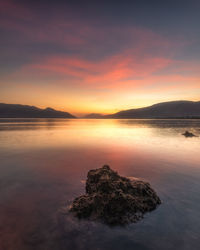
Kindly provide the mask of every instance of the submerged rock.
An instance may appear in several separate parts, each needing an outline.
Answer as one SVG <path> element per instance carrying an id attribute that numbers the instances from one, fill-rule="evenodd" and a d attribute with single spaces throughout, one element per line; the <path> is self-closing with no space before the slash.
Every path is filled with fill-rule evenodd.
<path id="1" fill-rule="evenodd" d="M 181 135 L 184 135 L 186 137 L 196 137 L 194 134 L 188 131 L 184 131 L 186 132 Z"/>
<path id="2" fill-rule="evenodd" d="M 158 197 L 156 193 L 151 187 L 149 183 L 139 180 L 131 180 L 125 177 L 119 176 L 117 172 L 113 171 L 109 166 L 106 165 L 101 168 L 89 171 L 87 176 L 86 187 L 86 194 L 79 197 L 74 200 L 70 210 L 73 214 L 79 218 L 84 218 L 101 221 L 110 225 L 125 224 L 132 222 L 136 222 L 143 217 L 144 213 L 154 210 L 161 202 L 160 198 Z"/>

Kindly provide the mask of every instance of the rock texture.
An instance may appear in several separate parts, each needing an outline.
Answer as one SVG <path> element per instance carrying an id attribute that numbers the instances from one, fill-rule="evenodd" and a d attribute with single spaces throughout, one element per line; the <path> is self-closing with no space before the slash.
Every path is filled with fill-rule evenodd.
<path id="1" fill-rule="evenodd" d="M 186 132 L 182 134 L 186 137 L 196 137 L 194 134 L 188 131 L 184 131 Z"/>
<path id="2" fill-rule="evenodd" d="M 86 194 L 79 197 L 74 200 L 70 210 L 72 212 L 79 218 L 84 218 L 101 221 L 107 224 L 111 225 L 115 225 L 119 224 L 123 225 L 132 222 L 136 222 L 143 217 L 144 213 L 154 210 L 161 202 L 161 201 L 155 192 L 151 187 L 149 183 L 139 180 L 131 180 L 125 177 L 119 176 L 117 172 L 113 171 L 109 166 L 106 165 L 101 168 L 94 170 L 89 170 L 86 183 Z"/>

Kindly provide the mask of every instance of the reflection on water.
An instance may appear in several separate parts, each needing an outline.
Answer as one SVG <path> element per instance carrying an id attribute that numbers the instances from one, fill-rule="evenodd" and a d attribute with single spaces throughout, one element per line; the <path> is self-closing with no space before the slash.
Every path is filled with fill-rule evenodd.
<path id="1" fill-rule="evenodd" d="M 61 119 L 0 119 L 0 249 L 11 250 L 18 249 L 22 250 L 37 249 L 41 250 L 80 249 L 162 249 L 198 249 L 200 242 L 199 234 L 200 222 L 199 214 L 200 206 L 200 137 L 185 138 L 182 134 L 186 129 L 200 136 L 200 120 L 82 120 L 75 119 L 71 120 Z M 100 167 L 104 164 L 108 164 L 122 175 L 139 177 L 149 181 L 161 197 L 163 204 L 156 210 L 146 215 L 144 220 L 136 224 L 132 224 L 124 228 L 110 228 L 101 224 L 85 221 L 79 221 L 63 213 L 61 208 L 70 204 L 74 197 L 84 193 L 84 180 L 89 169 Z"/>

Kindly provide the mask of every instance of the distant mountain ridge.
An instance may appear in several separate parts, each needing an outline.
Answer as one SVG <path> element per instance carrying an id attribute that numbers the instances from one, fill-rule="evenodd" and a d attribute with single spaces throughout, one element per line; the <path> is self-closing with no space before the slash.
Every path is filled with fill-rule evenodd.
<path id="1" fill-rule="evenodd" d="M 152 119 L 181 118 L 200 118 L 200 101 L 196 102 L 190 101 L 172 101 L 170 102 L 166 102 L 155 104 L 154 105 L 142 108 L 135 109 L 131 109 L 118 112 L 114 114 L 109 115 L 105 115 L 104 118 L 127 119 Z"/>
<path id="2" fill-rule="evenodd" d="M 51 108 L 41 109 L 34 106 L 25 105 L 15 104 L 10 104 L 0 103 L 0 118 L 76 118 L 76 117 L 67 112 L 59 111 L 55 110 Z"/>
<path id="3" fill-rule="evenodd" d="M 135 109 L 124 110 L 113 114 L 105 115 L 94 113 L 89 114 L 81 118 L 94 119 L 166 119 L 185 118 L 183 119 L 191 118 L 195 118 L 200 119 L 200 101 L 195 102 L 191 101 L 173 101 L 169 102 L 165 102 L 152 105 L 147 107 Z M 55 110 L 52 108 L 41 109 L 34 106 L 15 104 L 10 104 L 0 103 L 0 118 L 76 118 L 75 116 L 67 112 L 59 111 Z"/>

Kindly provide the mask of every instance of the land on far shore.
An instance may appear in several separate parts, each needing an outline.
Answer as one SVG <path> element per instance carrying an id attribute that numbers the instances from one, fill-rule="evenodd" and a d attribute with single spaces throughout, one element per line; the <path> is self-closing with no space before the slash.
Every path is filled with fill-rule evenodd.
<path id="1" fill-rule="evenodd" d="M 113 114 L 105 115 L 96 113 L 92 113 L 79 118 L 92 119 L 200 119 L 200 101 L 195 102 L 191 101 L 172 101 L 170 102 L 165 102 L 152 105 L 147 107 L 141 108 L 124 110 Z M 41 109 L 34 106 L 15 104 L 10 104 L 0 103 L 0 118 L 77 118 L 77 117 L 67 112 L 61 111 L 56 110 L 52 108 Z"/>
<path id="2" fill-rule="evenodd" d="M 59 111 L 56 110 L 51 108 L 41 109 L 37 107 L 33 106 L 16 104 L 10 104 L 0 103 L 0 118 L 77 118 L 71 114 L 67 112 Z"/>
<path id="3" fill-rule="evenodd" d="M 200 118 L 200 101 L 198 102 L 186 101 L 173 101 L 169 102 L 165 102 L 152 105 L 147 107 L 134 109 L 125 110 L 112 114 L 107 115 L 97 114 L 90 114 L 84 117 L 84 118 L 97 119 L 109 119 L 107 118 L 114 119 L 188 119 L 186 118 L 191 119 L 193 118 L 198 119 Z"/>

